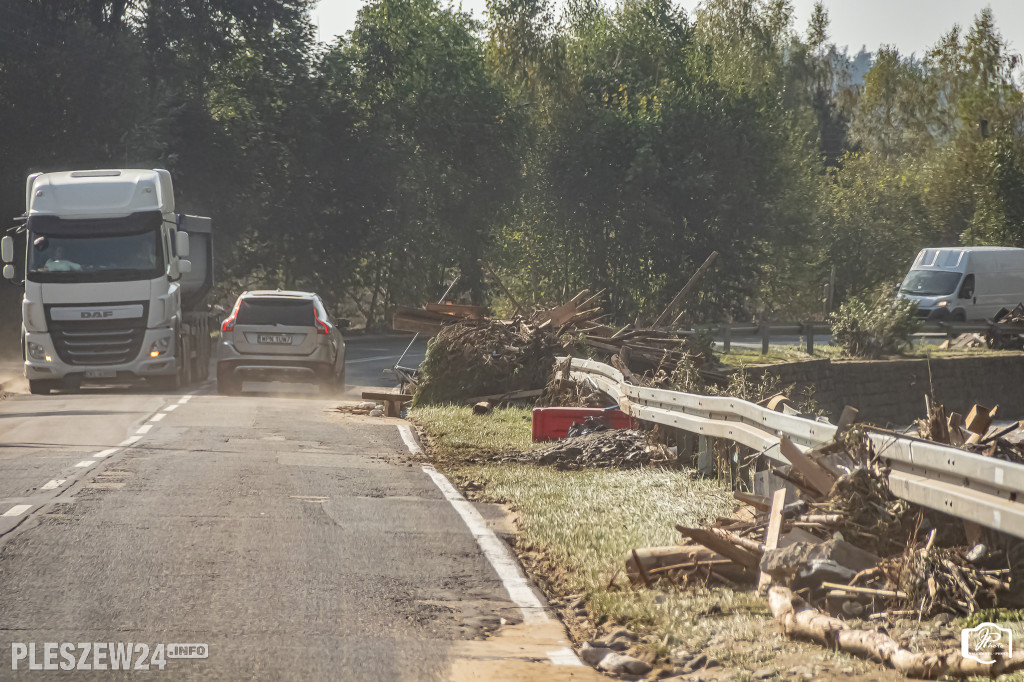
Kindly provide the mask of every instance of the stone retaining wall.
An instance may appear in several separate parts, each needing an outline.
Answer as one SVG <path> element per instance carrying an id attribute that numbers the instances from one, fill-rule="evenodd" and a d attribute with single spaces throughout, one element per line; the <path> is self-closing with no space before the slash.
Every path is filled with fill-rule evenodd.
<path id="1" fill-rule="evenodd" d="M 845 405 L 852 405 L 860 411 L 860 420 L 878 425 L 906 425 L 925 415 L 925 395 L 930 392 L 948 410 L 965 414 L 975 402 L 990 407 L 996 404 L 1000 406 L 997 418 L 1024 418 L 1024 354 L 934 359 L 914 359 L 871 361 L 834 361 L 827 359 L 747 367 L 744 371 L 753 376 L 770 375 L 777 377 L 783 386 L 794 385 L 798 393 L 809 389 L 814 400 L 834 422 Z"/>

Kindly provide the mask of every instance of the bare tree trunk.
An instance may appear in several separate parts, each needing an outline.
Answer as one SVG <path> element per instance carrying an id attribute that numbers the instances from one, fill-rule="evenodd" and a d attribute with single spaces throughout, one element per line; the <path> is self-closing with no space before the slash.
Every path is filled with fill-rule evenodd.
<path id="1" fill-rule="evenodd" d="M 819 612 L 786 587 L 774 586 L 769 589 L 768 601 L 770 609 L 788 637 L 796 639 L 807 639 L 856 656 L 882 662 L 909 677 L 924 679 L 934 679 L 941 676 L 964 677 L 980 676 L 993 677 L 1024 669 L 1024 655 L 1000 656 L 991 664 L 964 657 L 956 649 L 939 652 L 915 653 L 903 648 L 888 635 L 873 631 L 848 629 L 843 621 Z"/>

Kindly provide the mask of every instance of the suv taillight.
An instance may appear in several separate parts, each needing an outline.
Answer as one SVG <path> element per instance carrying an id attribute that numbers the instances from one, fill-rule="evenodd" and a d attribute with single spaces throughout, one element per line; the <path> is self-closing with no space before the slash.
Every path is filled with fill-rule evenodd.
<path id="1" fill-rule="evenodd" d="M 319 318 L 318 314 L 314 306 L 314 312 L 315 324 L 318 334 L 327 335 L 329 334 L 329 329 L 327 323 Z"/>
<path id="2" fill-rule="evenodd" d="M 241 303 L 241 298 L 236 303 L 230 315 L 222 324 L 221 331 L 224 332 L 228 332 L 233 331 L 236 319 Z"/>

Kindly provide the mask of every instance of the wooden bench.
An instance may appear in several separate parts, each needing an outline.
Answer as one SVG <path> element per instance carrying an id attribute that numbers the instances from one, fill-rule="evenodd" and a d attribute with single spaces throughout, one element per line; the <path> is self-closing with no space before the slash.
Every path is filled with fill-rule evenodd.
<path id="1" fill-rule="evenodd" d="M 365 391 L 361 394 L 363 400 L 384 402 L 385 406 L 385 416 L 390 417 L 399 417 L 401 413 L 401 404 L 412 400 L 413 396 L 409 394 L 369 391 Z"/>

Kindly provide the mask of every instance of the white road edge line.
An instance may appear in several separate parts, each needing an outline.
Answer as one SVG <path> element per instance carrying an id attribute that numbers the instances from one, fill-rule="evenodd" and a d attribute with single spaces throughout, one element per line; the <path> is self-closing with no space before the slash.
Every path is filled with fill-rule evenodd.
<path id="1" fill-rule="evenodd" d="M 77 468 L 83 468 L 91 466 L 97 462 L 94 460 L 82 460 L 74 466 Z"/>
<path id="2" fill-rule="evenodd" d="M 128 447 L 133 445 L 143 438 L 140 436 L 136 435 L 128 438 L 120 443 L 118 447 Z"/>
<path id="3" fill-rule="evenodd" d="M 104 458 L 113 454 L 117 452 L 120 448 L 110 448 L 94 454 L 90 456 L 97 458 Z"/>
<path id="4" fill-rule="evenodd" d="M 153 422 L 158 422 L 162 420 L 167 416 L 165 412 L 161 412 L 156 414 L 155 414 L 151 417 L 150 421 Z"/>
<path id="5" fill-rule="evenodd" d="M 51 490 L 59 487 L 65 483 L 67 479 L 54 479 L 49 481 L 40 488 L 42 490 Z"/>
<path id="6" fill-rule="evenodd" d="M 502 582 L 511 599 L 521 609 L 524 624 L 542 623 L 553 620 L 521 570 L 517 561 L 508 548 L 493 532 L 480 514 L 443 475 L 430 465 L 425 465 L 421 468 L 432 480 L 465 523 Z M 582 662 L 570 648 L 565 647 L 547 653 L 554 665 L 583 666 Z M 423 450 L 408 424 L 400 424 L 397 429 L 411 454 L 422 454 Z"/>
<path id="7" fill-rule="evenodd" d="M 32 505 L 23 504 L 14 506 L 2 515 L 4 517 L 11 517 L 18 516 L 30 509 Z"/>
<path id="8" fill-rule="evenodd" d="M 583 667 L 583 663 L 578 657 L 573 650 L 567 647 L 547 652 L 547 656 L 555 665 L 572 666 L 576 666 Z"/>
<path id="9" fill-rule="evenodd" d="M 421 468 L 434 482 L 448 501 L 464 521 L 501 580 L 511 599 L 522 611 L 524 622 L 528 624 L 543 622 L 549 618 L 541 601 L 537 596 L 521 571 L 516 561 L 507 548 L 486 525 L 483 518 L 446 478 L 430 465 L 425 465 Z"/>
<path id="10" fill-rule="evenodd" d="M 403 440 L 409 450 L 412 454 L 419 455 L 424 453 L 410 427 L 406 424 L 401 424 L 397 426 Z"/>
<path id="11" fill-rule="evenodd" d="M 135 434 L 145 434 L 149 432 L 152 428 L 152 424 L 147 423 L 139 427 Z"/>

